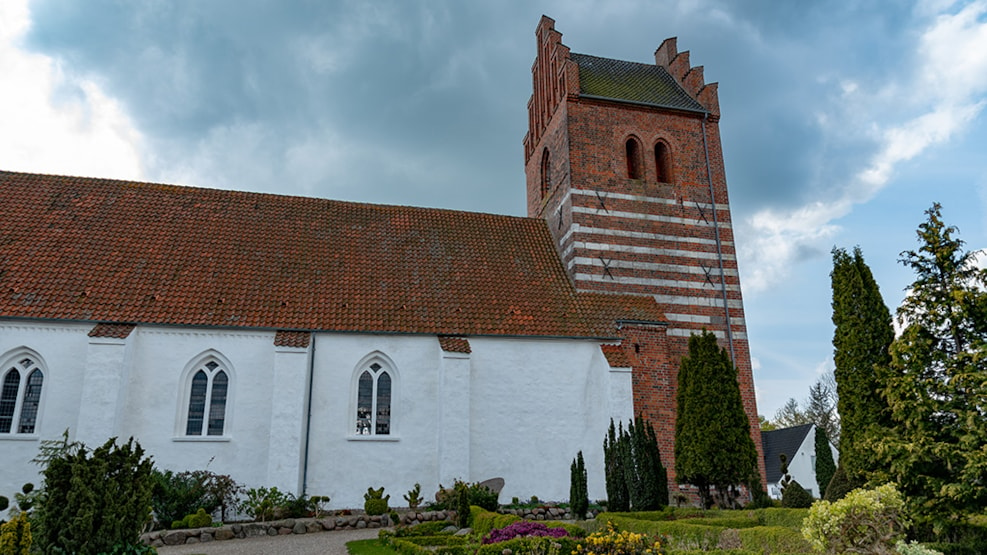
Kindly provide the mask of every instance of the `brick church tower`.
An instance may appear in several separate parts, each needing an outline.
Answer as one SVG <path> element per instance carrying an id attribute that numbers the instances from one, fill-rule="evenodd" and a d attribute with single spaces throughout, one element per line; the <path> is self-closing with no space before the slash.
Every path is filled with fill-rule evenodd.
<path id="1" fill-rule="evenodd" d="M 624 323 L 622 347 L 633 367 L 634 409 L 655 423 L 664 463 L 672 470 L 677 373 L 681 356 L 687 353 L 689 336 L 704 329 L 714 332 L 736 365 L 742 397 L 758 452 L 762 453 L 751 365 L 718 124 L 720 115 L 716 84 L 705 84 L 701 66 L 691 67 L 688 52 L 677 52 L 675 38 L 665 40 L 655 53 L 655 65 L 614 60 L 569 52 L 551 18 L 543 16 L 536 30 L 538 54 L 533 65 L 533 94 L 529 102 L 529 130 L 524 140 L 528 216 L 546 219 L 568 274 L 579 291 L 653 296 L 665 315 L 665 323 Z"/>

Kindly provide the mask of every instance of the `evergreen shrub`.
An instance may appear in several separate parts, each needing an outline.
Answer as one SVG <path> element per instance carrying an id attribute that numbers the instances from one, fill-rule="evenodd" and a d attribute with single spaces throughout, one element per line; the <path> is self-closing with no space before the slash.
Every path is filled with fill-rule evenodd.
<path id="1" fill-rule="evenodd" d="M 782 507 L 790 509 L 805 509 L 810 508 L 813 504 L 814 500 L 811 494 L 806 490 L 801 485 L 798 481 L 793 480 L 784 487 L 782 494 Z"/>
<path id="2" fill-rule="evenodd" d="M 431 536 L 451 534 L 452 533 L 442 531 L 451 524 L 447 521 L 429 521 L 410 526 L 398 528 L 394 532 L 395 537 L 410 537 Z"/>
<path id="3" fill-rule="evenodd" d="M 140 532 L 150 518 L 151 482 L 152 463 L 139 444 L 131 438 L 127 443 L 118 446 L 114 437 L 90 453 L 85 446 L 54 452 L 47 462 L 44 471 L 44 494 L 35 511 L 39 530 L 36 539 L 43 553 L 94 553 L 110 552 L 116 546 L 138 545 Z"/>

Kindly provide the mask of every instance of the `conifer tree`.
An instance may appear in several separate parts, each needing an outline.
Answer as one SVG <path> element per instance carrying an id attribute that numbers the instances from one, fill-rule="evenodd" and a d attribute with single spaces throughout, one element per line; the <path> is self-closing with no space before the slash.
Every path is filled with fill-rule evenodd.
<path id="1" fill-rule="evenodd" d="M 611 418 L 609 430 L 604 442 L 605 474 L 606 487 L 608 499 L 608 511 L 625 512 L 630 510 L 629 494 L 624 474 L 624 458 L 621 453 L 623 442 L 624 433 L 621 425 L 617 428 Z"/>
<path id="2" fill-rule="evenodd" d="M 690 338 L 688 355 L 682 358 L 678 379 L 676 432 L 675 439 L 675 468 L 679 482 L 692 484 L 698 488 L 703 506 L 707 508 L 712 505 L 711 486 L 722 492 L 741 484 L 752 484 L 758 471 L 756 448 L 750 434 L 750 424 L 744 411 L 736 371 L 726 351 L 717 345 L 715 334 L 706 331 Z"/>
<path id="3" fill-rule="evenodd" d="M 824 430 L 816 426 L 815 431 L 814 444 L 816 460 L 814 469 L 816 474 L 819 496 L 823 497 L 836 470 L 836 466 L 832 454 L 830 443 Z"/>
<path id="4" fill-rule="evenodd" d="M 667 473 L 661 462 L 656 435 L 650 423 L 639 416 L 629 423 L 623 450 L 625 479 L 631 506 L 635 511 L 650 511 L 660 509 L 668 505 Z"/>
<path id="5" fill-rule="evenodd" d="M 835 369 L 841 430 L 839 441 L 840 451 L 840 463 L 851 483 L 862 485 L 876 467 L 870 446 L 868 436 L 889 425 L 889 413 L 886 401 L 881 396 L 883 382 L 880 373 L 890 362 L 889 347 L 894 337 L 890 313 L 884 303 L 878 286 L 865 262 L 860 247 L 855 247 L 851 255 L 843 249 L 833 249 L 832 294 L 833 322 L 835 326 L 833 342 Z"/>
<path id="6" fill-rule="evenodd" d="M 570 503 L 570 511 L 575 519 L 580 520 L 585 518 L 588 507 L 588 494 L 587 475 L 583 455 L 581 451 L 579 451 L 571 466 Z"/>
<path id="7" fill-rule="evenodd" d="M 906 497 L 920 527 L 945 533 L 963 518 L 959 515 L 978 513 L 987 503 L 987 430 L 983 417 L 987 410 L 987 270 L 977 268 L 974 253 L 964 250 L 962 241 L 956 238 L 957 229 L 942 222 L 940 204 L 935 204 L 926 214 L 928 218 L 918 228 L 919 250 L 902 252 L 901 262 L 915 271 L 916 278 L 897 314 L 904 328 L 891 347 L 891 361 L 886 393 L 894 424 L 885 435 L 873 438 L 881 464 L 886 465 L 888 473 L 877 477 L 896 482 Z"/>

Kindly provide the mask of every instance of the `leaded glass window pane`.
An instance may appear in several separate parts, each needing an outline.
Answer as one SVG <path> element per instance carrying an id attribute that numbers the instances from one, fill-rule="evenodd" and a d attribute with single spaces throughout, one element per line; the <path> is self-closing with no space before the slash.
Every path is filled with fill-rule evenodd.
<path id="1" fill-rule="evenodd" d="M 382 372 L 377 379 L 376 434 L 383 435 L 389 435 L 390 423 L 391 385 L 391 379 L 388 373 Z"/>
<path id="2" fill-rule="evenodd" d="M 357 406 L 357 412 L 356 433 L 360 435 L 371 435 L 371 419 L 373 412 L 373 378 L 369 371 L 364 371 L 359 378 Z"/>
<path id="3" fill-rule="evenodd" d="M 20 420 L 18 428 L 18 432 L 28 434 L 34 433 L 43 382 L 43 374 L 40 369 L 35 369 L 29 374 L 26 385 L 20 416 Z"/>
<path id="4" fill-rule="evenodd" d="M 204 371 L 200 370 L 193 377 L 190 395 L 187 423 L 186 435 L 194 436 L 201 435 L 203 424 L 208 379 Z"/>
<path id="5" fill-rule="evenodd" d="M 224 426 L 225 416 L 225 410 L 228 386 L 228 378 L 224 371 L 220 371 L 213 377 L 212 392 L 210 404 L 208 431 L 208 435 L 213 436 L 222 435 Z"/>
<path id="6" fill-rule="evenodd" d="M 0 433 L 9 433 L 11 430 L 20 381 L 20 373 L 15 368 L 11 368 L 4 378 L 2 389 L 0 392 Z"/>

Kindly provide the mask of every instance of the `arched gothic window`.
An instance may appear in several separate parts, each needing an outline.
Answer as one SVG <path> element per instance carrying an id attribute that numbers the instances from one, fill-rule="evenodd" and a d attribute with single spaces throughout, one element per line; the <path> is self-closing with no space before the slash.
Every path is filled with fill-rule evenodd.
<path id="1" fill-rule="evenodd" d="M 657 181 L 661 183 L 673 183 L 671 153 L 666 143 L 662 142 L 658 142 L 655 146 L 655 160 L 657 172 Z"/>
<path id="2" fill-rule="evenodd" d="M 638 140 L 634 137 L 629 137 L 625 144 L 627 171 L 627 177 L 631 179 L 643 179 L 644 175 L 644 166 L 642 156 L 642 149 Z"/>
<path id="3" fill-rule="evenodd" d="M 188 385 L 189 394 L 186 415 L 185 436 L 223 436 L 226 424 L 226 411 L 230 380 L 228 372 L 217 360 L 210 358 L 195 368 L 191 375 Z"/>
<path id="4" fill-rule="evenodd" d="M 35 433 L 44 379 L 44 373 L 35 356 L 16 356 L 13 361 L 4 365 L 0 370 L 2 377 L 0 384 L 0 434 L 31 434 Z"/>
<path id="5" fill-rule="evenodd" d="M 391 373 L 378 362 L 372 362 L 360 371 L 357 387 L 356 412 L 356 425 L 355 434 L 360 435 L 389 435 L 391 431 L 392 387 L 393 379 Z"/>
<path id="6" fill-rule="evenodd" d="M 551 190 L 551 167 L 549 150 L 546 147 L 543 151 L 541 163 L 541 193 L 544 198 Z"/>

